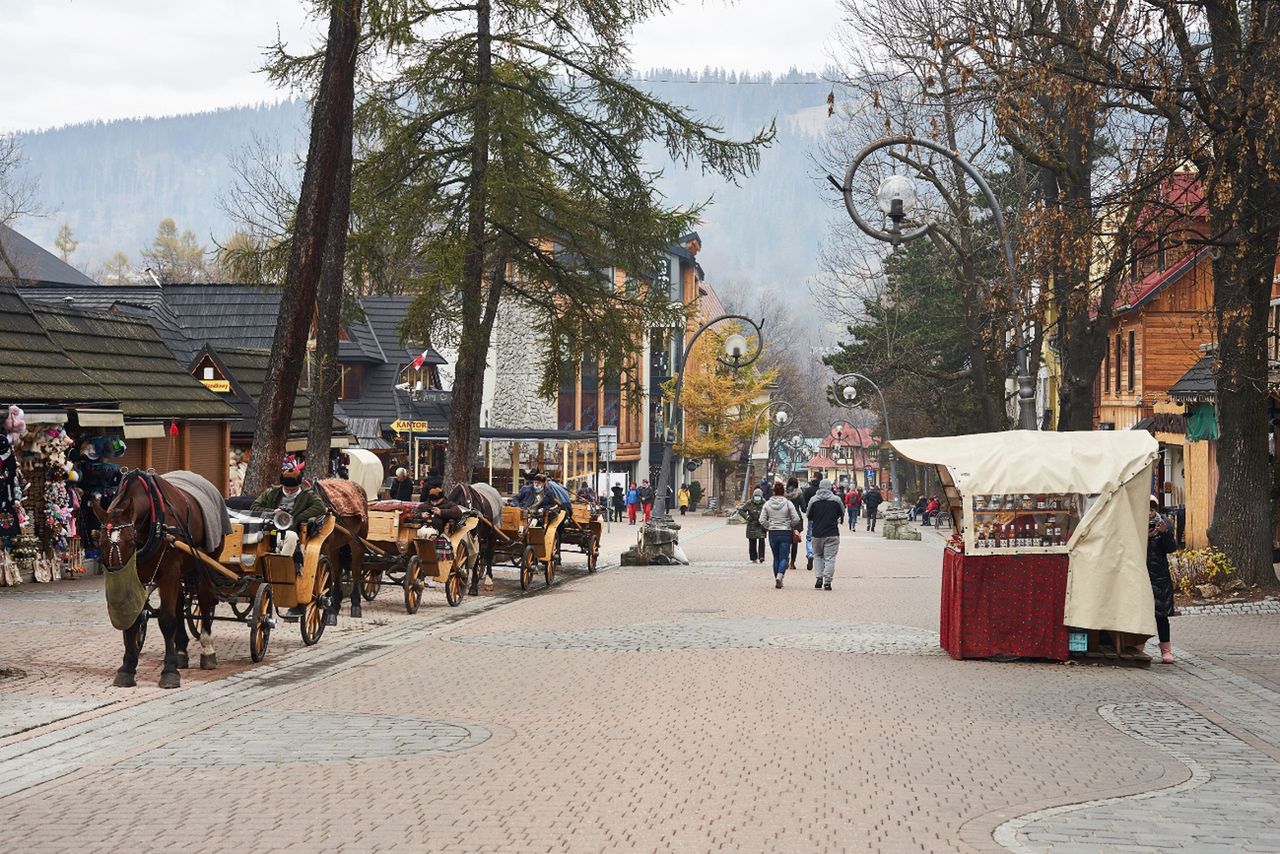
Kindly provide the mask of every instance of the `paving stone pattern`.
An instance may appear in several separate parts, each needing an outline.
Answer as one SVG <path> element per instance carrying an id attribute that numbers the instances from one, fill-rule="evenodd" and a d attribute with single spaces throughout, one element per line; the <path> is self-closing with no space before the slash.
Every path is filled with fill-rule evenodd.
<path id="1" fill-rule="evenodd" d="M 997 830 L 996 839 L 1013 851 L 1064 854 L 1131 851 L 1280 852 L 1280 818 L 1275 799 L 1280 789 L 1280 764 L 1263 755 L 1200 715 L 1177 703 L 1138 703 L 1103 707 L 1102 715 L 1121 732 L 1172 756 L 1188 768 L 1189 779 L 1166 789 L 1045 810 L 1010 822 Z"/>
<path id="2" fill-rule="evenodd" d="M 4 692 L 0 694 L 0 738 L 17 734 L 71 717 L 86 711 L 109 705 L 113 701 Z M 0 692 L 4 684 L 0 682 Z"/>
<path id="3" fill-rule="evenodd" d="M 1280 599 L 1267 599 L 1254 602 L 1224 603 L 1180 606 L 1179 611 L 1179 616 L 1229 615 L 1240 614 L 1280 614 Z"/>
<path id="4" fill-rule="evenodd" d="M 121 768 L 172 766 L 189 767 L 214 766 L 264 766 L 412 756 L 461 750 L 480 744 L 490 736 L 487 730 L 477 725 L 382 715 L 324 713 L 259 709 L 226 719 L 117 764 Z"/>

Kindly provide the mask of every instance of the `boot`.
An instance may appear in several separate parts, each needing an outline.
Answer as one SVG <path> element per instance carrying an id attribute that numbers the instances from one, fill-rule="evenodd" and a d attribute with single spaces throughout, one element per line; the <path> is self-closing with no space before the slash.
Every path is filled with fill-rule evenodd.
<path id="1" fill-rule="evenodd" d="M 823 586 L 824 591 L 832 591 L 831 581 L 830 579 L 825 579 Z"/>
<path id="2" fill-rule="evenodd" d="M 809 557 L 807 560 L 807 565 L 806 567 L 807 571 L 812 571 L 813 567 L 813 558 Z"/>
<path id="3" fill-rule="evenodd" d="M 1167 664 L 1174 663 L 1174 658 L 1171 649 L 1171 642 L 1160 642 L 1159 647 L 1162 662 Z"/>
<path id="4" fill-rule="evenodd" d="M 821 577 L 816 579 L 815 585 L 815 589 L 822 589 L 823 585 L 823 581 Z"/>

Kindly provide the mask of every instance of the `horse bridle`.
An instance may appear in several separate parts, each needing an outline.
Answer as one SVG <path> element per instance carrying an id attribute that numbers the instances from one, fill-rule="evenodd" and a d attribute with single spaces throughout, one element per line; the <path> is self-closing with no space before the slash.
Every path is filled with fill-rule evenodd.
<path id="1" fill-rule="evenodd" d="M 142 546 L 135 548 L 135 556 L 140 560 L 147 560 L 164 544 L 165 500 L 163 494 L 155 482 L 153 473 L 134 469 L 126 474 L 121 484 L 120 494 L 124 493 L 132 479 L 141 482 L 148 499 L 148 516 L 149 522 L 146 539 Z M 125 529 L 137 529 L 136 521 L 120 524 L 104 523 L 104 529 L 108 538 L 107 566 L 112 567 L 112 555 L 117 559 L 116 568 L 122 565 L 119 537 L 113 535 Z"/>

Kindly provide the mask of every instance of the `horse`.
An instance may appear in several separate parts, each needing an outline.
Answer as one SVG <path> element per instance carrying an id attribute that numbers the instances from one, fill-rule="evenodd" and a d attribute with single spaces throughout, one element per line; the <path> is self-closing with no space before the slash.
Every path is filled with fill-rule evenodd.
<path id="1" fill-rule="evenodd" d="M 166 646 L 159 686 L 166 689 L 181 687 L 180 669 L 188 668 L 188 638 L 181 612 L 185 584 L 195 584 L 201 613 L 201 669 L 214 669 L 218 664 L 211 637 L 215 597 L 209 577 L 197 558 L 167 543 L 166 535 L 180 536 L 192 548 L 199 547 L 206 535 L 206 521 L 195 498 L 153 473 L 135 469 L 126 472 L 117 495 L 105 510 L 95 497 L 90 508 L 103 527 L 98 532 L 106 572 L 119 572 L 136 557 L 137 579 L 146 586 L 145 595 L 158 588 L 161 600 L 156 616 Z M 148 614 L 144 606 L 131 626 L 123 630 L 124 657 L 112 683 L 116 687 L 134 687 L 141 640 Z"/>
<path id="2" fill-rule="evenodd" d="M 364 549 L 359 540 L 368 536 L 368 501 L 364 490 L 354 482 L 339 478 L 326 478 L 313 482 L 314 489 L 337 519 L 337 523 L 346 533 L 336 529 L 325 544 L 326 553 L 335 568 L 332 602 L 326 616 L 326 625 L 335 625 L 337 614 L 341 608 L 343 594 L 342 571 L 349 572 L 352 586 L 350 617 L 362 618 L 360 591 L 364 580 L 363 557 Z"/>
<path id="3" fill-rule="evenodd" d="M 448 499 L 467 509 L 475 511 L 495 525 L 501 520 L 502 506 L 500 493 L 488 483 L 477 482 L 470 485 L 458 484 L 449 492 Z M 486 575 L 492 580 L 493 550 L 495 546 L 496 536 L 493 525 L 479 524 L 476 529 L 479 546 L 471 571 L 470 595 L 478 595 L 481 578 Z"/>

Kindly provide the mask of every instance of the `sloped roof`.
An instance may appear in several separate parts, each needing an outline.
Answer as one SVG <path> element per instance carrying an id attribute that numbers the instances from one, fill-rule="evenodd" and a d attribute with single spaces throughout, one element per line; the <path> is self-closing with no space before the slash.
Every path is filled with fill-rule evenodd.
<path id="1" fill-rule="evenodd" d="M 1168 391 L 1169 396 L 1175 400 L 1182 402 L 1212 401 L 1216 394 L 1216 385 L 1213 370 L 1213 353 L 1208 353 L 1201 357 Z"/>
<path id="2" fill-rule="evenodd" d="M 163 286 L 163 298 L 179 319 L 189 338 L 196 342 L 232 347 L 269 350 L 272 345 L 282 292 L 278 287 L 265 285 L 212 284 L 172 284 Z"/>
<path id="3" fill-rule="evenodd" d="M 54 343 L 30 307 L 11 284 L 0 282 L 0 371 L 0 403 L 70 403 L 107 402 L 112 399 L 109 392 L 74 363 L 64 351 Z"/>
<path id="4" fill-rule="evenodd" d="M 1179 280 L 1198 265 L 1203 260 L 1208 262 L 1208 247 L 1201 248 L 1162 270 L 1153 271 L 1136 282 L 1123 283 L 1118 288 L 1114 303 L 1115 314 L 1124 313 L 1142 307 L 1151 301 L 1165 288 Z"/>
<path id="5" fill-rule="evenodd" d="M 231 433 L 239 436 L 252 435 L 255 429 L 258 411 L 258 400 L 261 394 L 270 361 L 270 349 L 244 348 L 206 345 L 193 361 L 192 366 L 207 351 L 232 383 L 233 397 L 227 401 L 237 412 L 240 418 L 232 424 Z M 298 390 L 295 399 L 288 431 L 290 436 L 305 436 L 308 432 L 311 400 L 310 395 Z M 340 431 L 345 429 L 343 424 L 335 418 L 334 429 Z"/>
<path id="6" fill-rule="evenodd" d="M 0 248 L 16 269 L 18 282 L 55 283 L 77 285 L 97 285 L 93 280 L 8 226 L 0 224 Z M 14 271 L 0 259 L 0 281 L 12 282 Z"/>
<path id="7" fill-rule="evenodd" d="M 803 467 L 807 469 L 818 469 L 837 468 L 838 464 L 829 457 L 821 455 L 814 455 Z"/>
<path id="8" fill-rule="evenodd" d="M 852 446 L 865 448 L 874 447 L 877 443 L 871 430 L 867 428 L 857 428 L 846 422 L 834 426 L 820 444 L 820 448 L 826 450 L 837 446 L 842 447 Z M 842 428 L 842 436 L 838 441 L 835 434 L 837 428 Z"/>
<path id="9" fill-rule="evenodd" d="M 192 377 L 174 358 L 154 328 L 144 318 L 108 312 L 91 312 L 49 305 L 35 307 L 34 313 L 55 344 L 62 348 L 89 376 L 107 390 L 109 399 L 119 402 L 121 410 L 128 418 L 232 419 L 236 414 L 235 410 Z"/>

